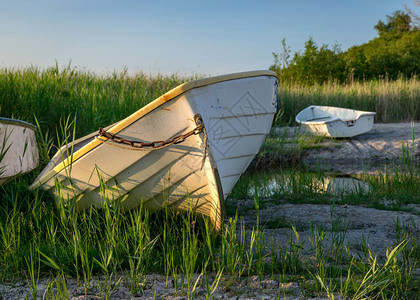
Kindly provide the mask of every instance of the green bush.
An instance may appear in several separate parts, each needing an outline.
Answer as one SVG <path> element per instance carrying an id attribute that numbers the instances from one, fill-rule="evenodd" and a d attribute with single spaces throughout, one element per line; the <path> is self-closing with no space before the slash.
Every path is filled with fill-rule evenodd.
<path id="1" fill-rule="evenodd" d="M 375 28 L 380 36 L 360 46 L 354 46 L 343 52 L 336 44 L 330 49 L 327 44 L 318 47 L 311 37 L 306 41 L 304 52 L 298 52 L 291 58 L 290 50 L 283 39 L 283 50 L 282 54 L 274 53 L 274 64 L 269 68 L 276 72 L 282 82 L 306 85 L 321 84 L 331 80 L 341 82 L 354 80 L 375 79 L 383 77 L 390 79 L 396 79 L 400 77 L 410 77 L 420 74 L 420 29 L 413 25 L 410 16 L 400 11 L 396 11 L 392 16 L 387 16 L 389 23 L 379 21 Z"/>

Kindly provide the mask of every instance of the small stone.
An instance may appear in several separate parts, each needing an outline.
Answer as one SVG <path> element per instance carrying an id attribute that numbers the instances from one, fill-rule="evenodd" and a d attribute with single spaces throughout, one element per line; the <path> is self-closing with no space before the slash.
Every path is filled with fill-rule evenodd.
<path id="1" fill-rule="evenodd" d="M 289 291 L 288 292 L 296 290 L 300 288 L 299 284 L 294 282 L 291 282 L 287 283 L 280 283 L 280 289 L 285 291 Z"/>
<path id="2" fill-rule="evenodd" d="M 411 273 L 412 276 L 420 279 L 420 268 L 415 268 L 417 269 L 413 269 Z"/>

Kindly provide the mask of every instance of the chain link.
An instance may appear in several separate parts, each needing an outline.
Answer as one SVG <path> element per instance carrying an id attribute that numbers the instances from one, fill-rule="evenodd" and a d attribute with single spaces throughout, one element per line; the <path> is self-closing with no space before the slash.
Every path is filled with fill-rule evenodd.
<path id="1" fill-rule="evenodd" d="M 140 149 L 145 148 L 160 149 L 174 144 L 178 144 L 183 142 L 190 136 L 199 134 L 205 130 L 204 125 L 202 118 L 200 114 L 196 114 L 194 117 L 195 122 L 197 126 L 196 128 L 184 134 L 179 135 L 165 141 L 161 141 L 145 142 L 131 140 L 123 138 L 111 133 L 107 132 L 103 128 L 99 128 L 99 136 L 104 137 L 116 143 L 131 146 L 131 147 Z"/>

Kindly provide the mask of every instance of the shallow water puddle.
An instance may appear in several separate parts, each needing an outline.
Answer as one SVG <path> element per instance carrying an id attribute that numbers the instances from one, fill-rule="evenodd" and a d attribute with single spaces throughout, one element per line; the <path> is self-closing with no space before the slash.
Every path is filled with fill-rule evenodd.
<path id="1" fill-rule="evenodd" d="M 264 175 L 264 178 L 260 180 L 256 180 L 248 186 L 248 194 L 251 196 L 258 194 L 259 197 L 268 197 L 277 194 L 285 194 L 293 193 L 297 191 L 310 191 L 321 194 L 327 193 L 330 194 L 344 194 L 357 193 L 362 191 L 367 192 L 370 188 L 369 183 L 350 177 L 338 177 L 314 175 L 303 178 L 298 176 L 279 174 L 271 174 L 269 175 Z"/>

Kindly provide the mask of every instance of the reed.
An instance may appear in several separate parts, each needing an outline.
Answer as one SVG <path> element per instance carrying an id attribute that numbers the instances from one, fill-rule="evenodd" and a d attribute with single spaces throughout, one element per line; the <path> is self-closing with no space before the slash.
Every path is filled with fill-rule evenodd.
<path id="1" fill-rule="evenodd" d="M 179 84 L 197 77 L 182 77 L 175 74 L 168 76 L 159 75 L 151 76 L 141 73 L 129 75 L 127 71 L 115 72 L 109 75 L 100 75 L 70 66 L 62 68 L 56 66 L 45 69 L 34 67 L 19 69 L 10 69 L 4 68 L 0 69 L 0 108 L 3 116 L 12 117 L 34 123 L 39 123 L 43 132 L 54 134 L 60 121 L 72 116 L 77 118 L 78 124 L 75 134 L 79 137 L 121 120 Z"/>
<path id="2" fill-rule="evenodd" d="M 277 125 L 284 126 L 291 122 L 294 125 L 294 119 L 298 112 L 311 105 L 318 105 L 335 106 L 376 112 L 375 120 L 380 123 L 399 122 L 407 122 L 420 120 L 420 80 L 416 76 L 410 79 L 400 78 L 396 80 L 390 80 L 386 78 L 380 78 L 375 80 L 363 81 L 354 81 L 345 84 L 341 84 L 334 82 L 328 82 L 322 85 L 304 86 L 296 84 L 291 84 L 279 85 L 279 109 L 282 114 L 282 118 L 278 119 Z"/>
<path id="3" fill-rule="evenodd" d="M 144 73 L 128 74 L 127 70 L 106 75 L 100 75 L 84 70 L 80 70 L 70 65 L 63 68 L 56 66 L 44 69 L 33 67 L 21 69 L 0 68 L 0 110 L 3 116 L 16 118 L 35 123 L 36 119 L 44 132 L 54 133 L 61 119 L 66 119 L 70 115 L 77 118 L 78 124 L 75 135 L 79 137 L 121 120 L 181 83 L 198 78 L 198 76 L 158 75 L 151 76 Z M 295 122 L 294 118 L 299 111 L 310 105 L 330 105 L 377 112 L 376 122 L 420 121 L 420 80 L 414 75 L 411 79 L 401 78 L 394 80 L 380 78 L 375 80 L 353 81 L 342 84 L 332 81 L 321 85 L 305 86 L 297 84 L 279 84 L 279 116 L 276 120 L 276 125 L 284 126 Z"/>
<path id="4" fill-rule="evenodd" d="M 123 213 L 115 206 L 111 205 L 100 210 L 92 209 L 77 214 L 70 206 L 55 207 L 52 201 L 47 201 L 41 192 L 26 195 L 12 183 L 1 188 L 5 190 L 15 189 L 18 195 L 17 201 L 0 211 L 0 260 L 0 283 L 22 279 L 27 280 L 33 299 L 44 293 L 53 299 L 53 290 L 65 295 L 69 293 L 62 278 L 69 276 L 78 279 L 81 293 L 86 295 L 94 292 L 104 298 L 109 298 L 122 283 L 127 284 L 133 295 L 141 295 L 148 274 L 156 272 L 166 274 L 168 283 L 173 282 L 179 294 L 194 298 L 199 287 L 203 286 L 209 299 L 220 284 L 223 273 L 229 277 L 229 285 L 234 286 L 244 276 L 256 275 L 261 279 L 267 276 L 273 276 L 282 282 L 298 280 L 306 293 L 329 294 L 339 293 L 350 297 L 375 296 L 379 293 L 404 297 L 413 291 L 412 270 L 419 267 L 420 255 L 418 238 L 414 237 L 416 230 L 413 226 L 396 221 L 395 230 L 398 237 L 390 247 L 397 247 L 384 262 L 375 258 L 366 242 L 363 246 L 367 257 L 354 256 L 342 241 L 348 230 L 344 219 L 334 219 L 335 224 L 330 231 L 322 227 L 313 227 L 310 237 L 314 260 L 308 261 L 297 226 L 292 224 L 288 242 L 284 244 L 266 244 L 265 227 L 257 222 L 251 229 L 236 213 L 225 223 L 222 233 L 217 234 L 210 229 L 208 221 L 191 213 L 177 214 L 167 210 L 155 215 L 141 209 Z M 39 278 L 51 277 L 47 292 L 37 289 Z M 325 247 L 325 234 L 331 235 L 330 245 Z M 257 200 L 254 207 L 258 211 L 264 204 Z M 335 205 L 331 205 L 331 216 Z"/>

